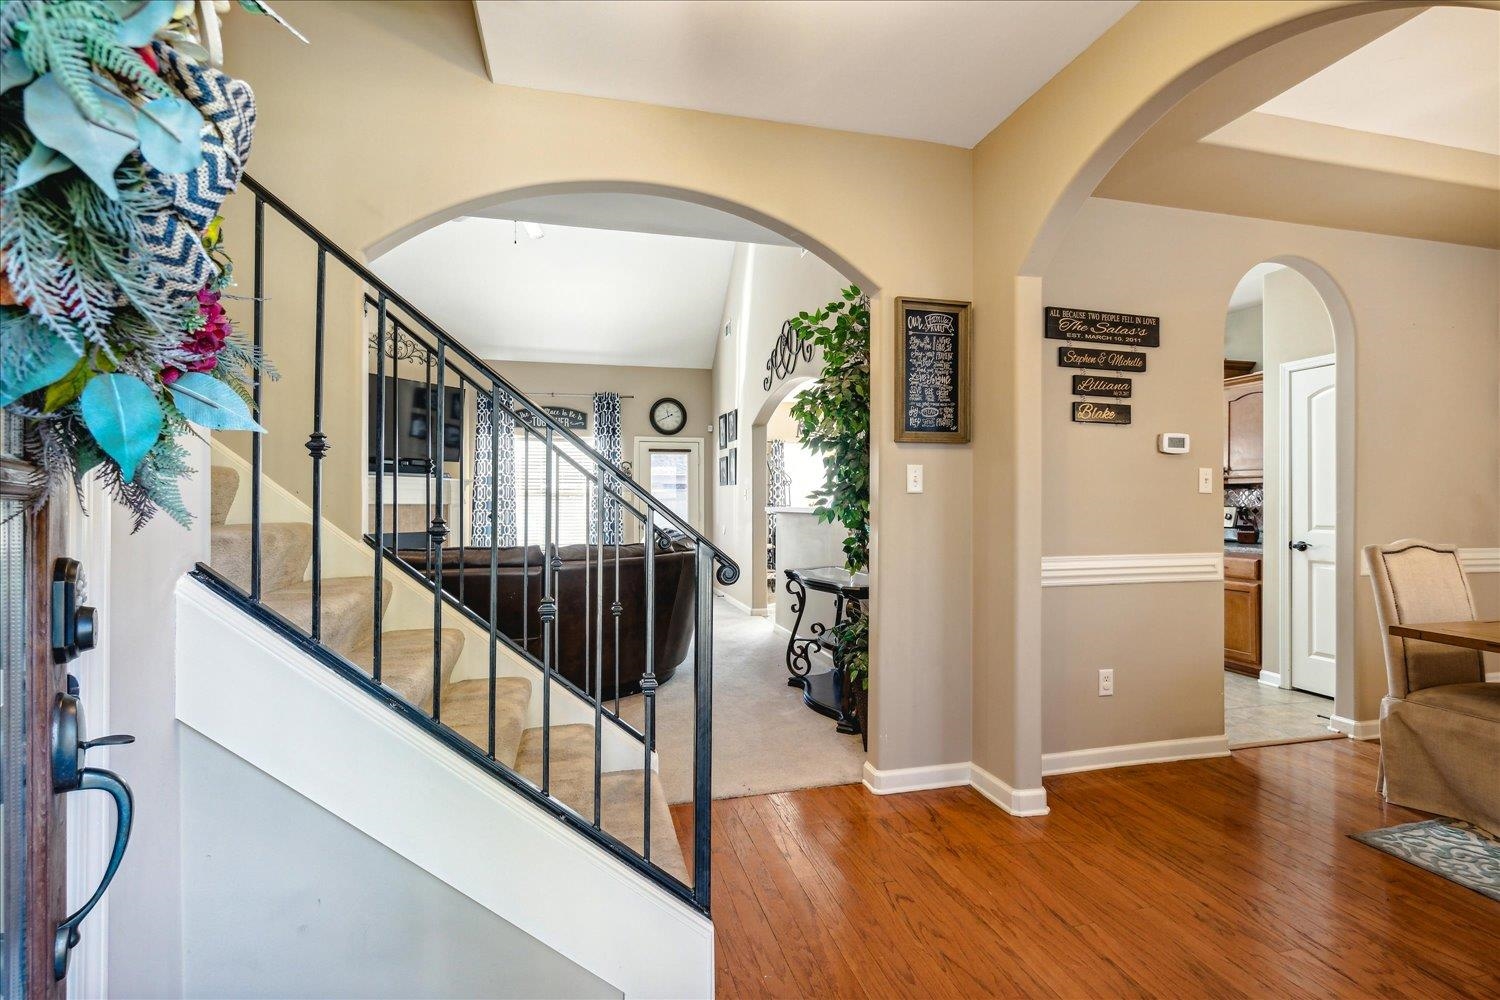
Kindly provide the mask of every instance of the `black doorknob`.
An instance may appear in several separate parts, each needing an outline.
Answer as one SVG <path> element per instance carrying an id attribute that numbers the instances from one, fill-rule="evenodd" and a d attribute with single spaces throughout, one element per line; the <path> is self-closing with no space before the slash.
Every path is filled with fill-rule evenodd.
<path id="1" fill-rule="evenodd" d="M 1289 548 L 1296 551 L 1303 552 L 1307 550 L 1311 547 L 1308 542 L 1299 540 L 1300 541 L 1289 542 Z"/>

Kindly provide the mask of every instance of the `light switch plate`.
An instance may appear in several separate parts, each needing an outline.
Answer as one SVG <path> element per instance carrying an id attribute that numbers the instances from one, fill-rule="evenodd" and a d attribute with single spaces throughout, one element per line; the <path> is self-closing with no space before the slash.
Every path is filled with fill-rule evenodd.
<path id="1" fill-rule="evenodd" d="M 1214 486 L 1214 480 L 1213 469 L 1209 467 L 1199 467 L 1198 490 L 1199 494 L 1209 494 L 1213 492 Z"/>
<path id="2" fill-rule="evenodd" d="M 916 494 L 923 493 L 924 489 L 923 477 L 924 467 L 920 464 L 907 464 L 906 469 L 906 492 Z"/>

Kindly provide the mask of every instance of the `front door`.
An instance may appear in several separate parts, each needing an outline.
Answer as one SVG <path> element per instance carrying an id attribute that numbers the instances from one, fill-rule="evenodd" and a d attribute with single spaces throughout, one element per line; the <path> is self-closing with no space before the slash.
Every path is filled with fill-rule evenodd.
<path id="1" fill-rule="evenodd" d="M 1336 524 L 1336 436 L 1335 365 L 1330 361 L 1305 367 L 1299 366 L 1288 371 L 1286 407 L 1289 446 L 1287 494 L 1290 519 L 1289 588 L 1291 687 L 1328 697 L 1334 697 L 1337 635 Z"/>
<path id="2" fill-rule="evenodd" d="M 702 531 L 702 440 L 664 437 L 639 437 L 635 439 L 636 454 L 634 476 L 639 484 L 696 530 Z"/>
<path id="3" fill-rule="evenodd" d="M 55 697 L 66 688 L 65 667 L 54 662 L 49 634 L 51 570 L 62 533 L 61 517 L 49 517 L 49 509 L 33 510 L 34 470 L 20 458 L 19 421 L 7 413 L 0 416 L 0 666 L 3 701 L 0 705 L 0 827 L 3 831 L 3 857 L 0 861 L 3 912 L 0 916 L 0 981 L 6 997 L 61 997 L 63 990 L 53 971 L 54 932 L 66 917 L 66 803 L 52 792 L 50 759 L 50 730 Z"/>

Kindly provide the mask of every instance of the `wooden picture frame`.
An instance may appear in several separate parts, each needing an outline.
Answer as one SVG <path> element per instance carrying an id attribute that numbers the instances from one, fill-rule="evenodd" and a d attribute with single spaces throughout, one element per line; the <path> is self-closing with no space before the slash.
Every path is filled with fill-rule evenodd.
<path id="1" fill-rule="evenodd" d="M 897 297 L 895 301 L 895 442 L 902 443 L 965 444 L 970 443 L 972 303 L 966 301 Z M 941 383 L 928 390 L 910 385 L 912 352 L 921 348 L 910 343 L 914 336 L 948 335 L 932 317 L 950 315 L 954 341 L 949 360 L 937 359 L 928 375 Z M 951 401 L 938 398 L 946 394 Z"/>

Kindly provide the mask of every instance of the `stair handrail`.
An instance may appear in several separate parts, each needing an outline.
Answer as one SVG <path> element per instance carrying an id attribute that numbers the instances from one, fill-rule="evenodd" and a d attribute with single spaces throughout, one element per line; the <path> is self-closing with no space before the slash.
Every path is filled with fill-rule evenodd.
<path id="1" fill-rule="evenodd" d="M 667 518 L 696 544 L 705 547 L 713 554 L 716 565 L 715 578 L 722 586 L 730 586 L 740 578 L 738 563 L 718 546 L 634 481 L 620 466 L 589 445 L 461 343 L 454 338 L 299 213 L 246 172 L 241 179 L 245 185 L 323 249 L 423 327 L 446 349 L 453 351 L 468 364 L 493 381 L 503 392 L 518 401 L 540 421 L 592 458 L 640 501 Z"/>

